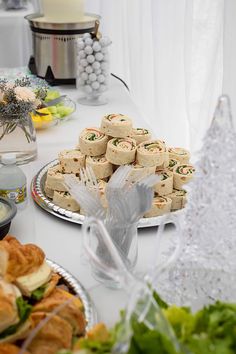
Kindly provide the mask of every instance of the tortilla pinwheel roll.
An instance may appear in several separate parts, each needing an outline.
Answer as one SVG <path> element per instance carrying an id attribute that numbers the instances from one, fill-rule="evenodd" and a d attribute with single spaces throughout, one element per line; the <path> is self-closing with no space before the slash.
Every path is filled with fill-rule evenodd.
<path id="1" fill-rule="evenodd" d="M 128 164 L 132 163 L 135 159 L 136 151 L 136 142 L 134 139 L 130 138 L 126 137 L 128 138 L 114 138 L 109 141 L 107 145 L 106 158 L 110 163 L 117 165 L 121 165 Z"/>
<path id="2" fill-rule="evenodd" d="M 182 187 L 192 179 L 194 174 L 195 170 L 193 166 L 188 164 L 182 164 L 178 166 L 173 170 L 174 178 L 174 185 L 173 183 L 174 189 L 180 190 L 184 189 Z"/>
<path id="3" fill-rule="evenodd" d="M 183 148 L 179 148 L 178 147 L 174 148 L 169 148 L 169 155 L 170 159 L 175 159 L 179 161 L 181 165 L 182 164 L 186 164 L 189 163 L 190 155 L 189 151 Z"/>
<path id="4" fill-rule="evenodd" d="M 172 202 L 170 198 L 166 197 L 159 196 L 155 196 L 153 199 L 152 206 L 150 210 L 143 216 L 146 218 L 154 217 L 158 216 L 161 216 L 171 211 L 171 204 Z"/>
<path id="5" fill-rule="evenodd" d="M 187 192 L 183 190 L 173 190 L 173 192 L 166 197 L 170 198 L 172 201 L 171 210 L 173 211 L 178 210 L 184 208 L 185 205 L 187 201 L 186 194 L 187 196 Z"/>
<path id="6" fill-rule="evenodd" d="M 106 148 L 108 140 L 108 137 L 99 130 L 100 129 L 94 128 L 87 128 L 82 131 L 82 132 L 79 137 L 79 146 L 82 154 L 92 156 L 98 156 L 103 154 L 106 152 Z"/>
<path id="7" fill-rule="evenodd" d="M 97 179 L 101 179 L 106 178 L 112 175 L 113 171 L 113 168 L 111 163 L 107 161 L 105 155 L 100 155 L 102 156 L 90 157 L 92 156 L 87 156 L 86 159 L 86 167 L 91 167 Z"/>
<path id="8" fill-rule="evenodd" d="M 174 168 L 178 166 L 179 164 L 180 166 L 180 162 L 176 159 L 172 158 L 169 160 L 168 170 L 172 171 L 173 173 Z"/>
<path id="9" fill-rule="evenodd" d="M 164 162 L 166 158 L 166 153 L 167 155 L 165 143 L 159 140 L 149 140 L 151 141 L 144 142 L 138 145 L 137 150 L 137 163 L 143 166 L 161 166 Z"/>
<path id="10" fill-rule="evenodd" d="M 64 184 L 64 176 L 62 172 L 61 167 L 60 165 L 56 165 L 56 166 L 49 168 L 47 172 L 47 176 L 45 185 L 50 189 L 52 190 L 63 191 L 67 191 L 67 189 Z"/>
<path id="11" fill-rule="evenodd" d="M 161 170 L 157 170 L 156 173 L 158 175 L 162 178 L 161 179 L 154 187 L 154 191 L 160 196 L 164 196 L 169 194 L 172 193 L 173 189 L 173 173 L 170 171 L 163 169 Z"/>
<path id="12" fill-rule="evenodd" d="M 140 128 L 133 128 L 132 131 L 131 137 L 136 140 L 137 145 L 143 142 L 151 140 L 151 134 L 149 130 L 148 129 Z"/>
<path id="13" fill-rule="evenodd" d="M 156 167 L 154 166 L 147 166 L 147 167 L 137 164 L 137 162 L 135 162 L 131 165 L 132 169 L 128 177 L 128 180 L 132 183 L 139 181 L 143 178 L 152 174 L 155 174 Z"/>
<path id="14" fill-rule="evenodd" d="M 77 149 L 61 151 L 58 156 L 58 157 L 61 167 L 63 173 L 75 173 L 73 174 L 79 173 L 80 168 L 83 168 L 85 165 L 85 156 L 83 155 L 78 147 Z"/>
<path id="15" fill-rule="evenodd" d="M 70 192 L 66 192 L 54 191 L 53 200 L 54 204 L 55 204 L 61 207 L 61 208 L 75 212 L 80 210 L 80 206 L 78 204 L 72 197 L 69 193 Z"/>
<path id="16" fill-rule="evenodd" d="M 46 183 L 44 187 L 44 192 L 47 197 L 51 199 L 52 199 L 54 194 L 54 190 L 48 187 Z"/>
<path id="17" fill-rule="evenodd" d="M 101 131 L 105 134 L 109 136 L 116 137 L 124 138 L 128 136 L 131 136 L 132 132 L 132 122 L 130 118 L 124 115 L 120 114 L 111 114 L 107 115 L 102 118 L 101 127 Z"/>

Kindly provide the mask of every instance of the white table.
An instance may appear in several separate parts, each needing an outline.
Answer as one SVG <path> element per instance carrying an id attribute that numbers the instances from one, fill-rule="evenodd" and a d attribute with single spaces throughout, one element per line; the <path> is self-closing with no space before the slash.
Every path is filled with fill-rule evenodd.
<path id="1" fill-rule="evenodd" d="M 28 22 L 23 17 L 34 12 L 33 4 L 29 3 L 26 9 L 14 10 L 10 10 L 6 11 L 0 6 L 0 67 L 14 67 L 27 66 L 32 50 L 31 48 L 32 44 L 31 35 Z"/>
<path id="2" fill-rule="evenodd" d="M 77 277 L 89 292 L 93 300 L 98 311 L 99 318 L 111 326 L 119 317 L 119 311 L 123 308 L 127 298 L 122 291 L 116 291 L 104 288 L 95 281 L 90 274 L 90 270 L 88 265 L 84 264 L 81 254 L 81 226 L 70 223 L 59 219 L 42 210 L 30 199 L 27 208 L 23 211 L 18 213 L 12 224 L 11 233 L 15 235 L 23 242 L 33 242 L 42 247 L 48 258 L 58 263 L 64 267 Z M 59 151 L 68 148 L 72 148 L 77 144 L 79 132 L 85 127 L 94 126 L 99 126 L 101 118 L 104 114 L 113 113 L 117 112 L 126 114 L 133 118 L 136 126 L 147 126 L 147 124 L 142 120 L 136 107 L 124 85 L 117 80 L 113 78 L 109 95 L 109 104 L 97 107 L 77 105 L 77 110 L 72 119 L 59 126 L 54 127 L 49 130 L 41 131 L 37 133 L 38 143 L 38 159 L 30 164 L 23 167 L 27 176 L 29 185 L 32 178 L 42 166 L 56 158 Z M 152 252 L 153 244 L 157 228 L 139 230 L 139 255 L 137 269 L 139 271 L 144 271 L 149 263 Z M 76 100 L 78 94 L 76 90 L 70 87 L 63 87 L 62 92 L 68 94 L 72 99 Z"/>

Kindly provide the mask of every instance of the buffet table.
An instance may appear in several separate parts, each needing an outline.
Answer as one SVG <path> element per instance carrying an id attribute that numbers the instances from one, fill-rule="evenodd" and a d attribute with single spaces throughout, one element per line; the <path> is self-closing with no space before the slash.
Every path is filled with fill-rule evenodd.
<path id="1" fill-rule="evenodd" d="M 23 210 L 19 211 L 12 224 L 11 230 L 11 234 L 16 235 L 22 243 L 32 242 L 37 244 L 42 247 L 48 258 L 58 263 L 77 277 L 88 291 L 94 302 L 98 313 L 99 319 L 105 321 L 108 325 L 112 325 L 119 317 L 119 312 L 124 306 L 127 299 L 123 291 L 117 291 L 105 288 L 92 278 L 89 266 L 84 258 L 82 251 L 81 238 L 81 226 L 64 221 L 49 214 L 35 205 L 29 196 L 28 206 Z M 59 125 L 46 130 L 38 131 L 37 135 L 38 143 L 38 157 L 36 161 L 22 167 L 26 173 L 29 187 L 32 179 L 39 169 L 49 162 L 57 157 L 58 152 L 64 149 L 73 148 L 77 144 L 79 132 L 84 128 L 90 126 L 99 126 L 101 117 L 105 114 L 118 112 L 126 114 L 131 117 L 137 126 L 149 127 L 140 115 L 136 106 L 132 100 L 128 91 L 125 87 L 119 80 L 112 78 L 110 91 L 108 95 L 110 101 L 107 105 L 92 107 L 94 106 L 84 106 L 77 104 L 77 110 L 71 119 Z M 150 262 L 157 227 L 147 229 L 141 229 L 139 233 L 139 256 L 138 260 L 137 271 L 145 271 Z M 74 87 L 59 87 L 60 91 L 76 101 L 78 94 Z"/>

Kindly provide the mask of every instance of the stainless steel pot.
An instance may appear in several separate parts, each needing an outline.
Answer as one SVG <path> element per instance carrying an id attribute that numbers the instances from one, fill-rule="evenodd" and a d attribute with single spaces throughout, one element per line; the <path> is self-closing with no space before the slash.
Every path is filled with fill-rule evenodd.
<path id="1" fill-rule="evenodd" d="M 47 80 L 51 84 L 70 84 L 75 82 L 76 74 L 76 63 L 75 40 L 82 36 L 85 33 L 95 31 L 95 22 L 99 20 L 100 16 L 93 14 L 86 14 L 87 17 L 88 15 L 90 20 L 76 23 L 52 23 L 37 20 L 44 15 L 35 13 L 26 16 L 25 19 L 29 21 L 33 39 L 33 57 L 30 58 L 29 67 L 32 73 Z"/>

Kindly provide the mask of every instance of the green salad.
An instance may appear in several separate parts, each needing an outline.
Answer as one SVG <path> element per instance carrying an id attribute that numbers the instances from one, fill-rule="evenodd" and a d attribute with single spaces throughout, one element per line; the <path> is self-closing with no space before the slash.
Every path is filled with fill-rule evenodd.
<path id="1" fill-rule="evenodd" d="M 217 302 L 211 305 L 205 307 L 196 313 L 192 313 L 190 309 L 185 307 L 169 306 L 155 293 L 154 298 L 161 308 L 166 318 L 172 327 L 180 344 L 181 349 L 180 354 L 236 354 L 236 304 Z M 130 325 L 132 329 L 132 336 L 127 354 L 176 354 L 175 350 L 166 337 L 156 330 L 151 330 L 143 323 L 138 322 L 136 319 L 131 319 Z M 94 353 L 98 354 L 111 353 L 113 347 L 117 340 L 118 334 L 124 325 L 123 319 L 111 330 L 110 330 L 106 336 L 101 337 L 101 328 L 99 336 L 94 335 L 79 340 L 74 351 L 60 352 L 68 354 L 89 354 Z"/>

